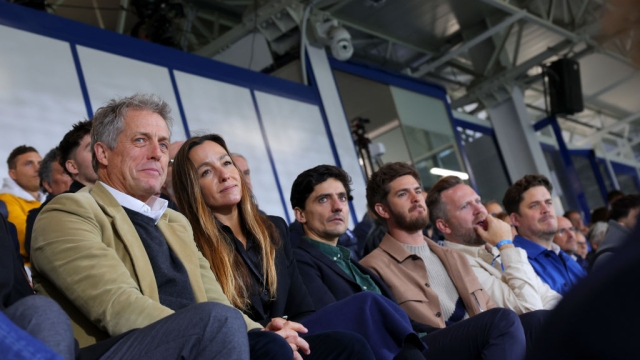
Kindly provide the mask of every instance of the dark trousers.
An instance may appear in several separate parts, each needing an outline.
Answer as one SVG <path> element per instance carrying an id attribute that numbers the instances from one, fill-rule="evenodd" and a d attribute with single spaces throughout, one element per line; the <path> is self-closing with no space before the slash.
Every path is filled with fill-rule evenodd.
<path id="1" fill-rule="evenodd" d="M 304 335 L 303 337 L 309 344 L 311 352 L 309 355 L 302 354 L 303 359 L 308 360 L 371 360 L 376 359 L 366 340 L 362 336 L 348 331 L 334 330 L 324 332 L 316 333 L 312 335 Z"/>
<path id="2" fill-rule="evenodd" d="M 196 360 L 213 359 L 231 359 L 244 360 L 249 359 L 249 343 L 246 329 L 246 325 L 240 312 L 234 308 L 221 304 L 209 302 L 205 302 L 190 306 L 145 327 L 131 332 L 114 344 L 100 359 L 192 359 Z M 283 342 L 274 343 L 275 348 L 280 347 L 290 349 L 287 343 Z"/>
<path id="3" fill-rule="evenodd" d="M 26 357 L 37 358 L 50 352 L 55 353 L 66 360 L 75 359 L 75 344 L 72 327 L 68 317 L 55 301 L 43 296 L 34 295 L 25 297 L 2 311 L 5 315 L 18 329 L 7 328 L 7 332 L 2 337 L 6 339 L 15 337 L 15 341 L 21 339 L 23 351 L 37 352 Z M 18 358 L 17 354 L 9 357 Z M 41 343 L 47 346 L 42 347 Z M 20 329 L 27 333 L 22 333 Z M 9 356 L 5 354 L 0 356 Z"/>
<path id="4" fill-rule="evenodd" d="M 551 311 L 549 310 L 538 310 L 523 314 L 519 316 L 525 334 L 526 342 L 526 353 L 527 357 L 530 357 L 533 350 L 533 346 L 540 335 L 540 330 L 548 318 Z"/>
<path id="5" fill-rule="evenodd" d="M 426 342 L 429 349 L 424 353 L 429 360 L 447 359 L 476 359 L 507 360 L 517 360 L 524 359 L 526 346 L 525 336 L 520 319 L 513 311 L 501 308 L 494 308 L 447 327 L 428 334 L 421 339 Z"/>
<path id="6" fill-rule="evenodd" d="M 293 354 L 292 349 L 283 337 L 275 333 L 266 331 L 252 330 L 248 334 L 250 353 L 250 360 L 288 360 L 293 359 Z"/>
<path id="7" fill-rule="evenodd" d="M 425 347 L 413 330 L 408 316 L 398 305 L 381 295 L 366 291 L 348 297 L 332 304 L 326 306 L 301 320 L 302 324 L 309 329 L 310 333 L 339 329 L 361 335 L 369 343 L 376 360 L 390 360 L 400 354 L 406 342 L 410 342 L 422 351 Z"/>

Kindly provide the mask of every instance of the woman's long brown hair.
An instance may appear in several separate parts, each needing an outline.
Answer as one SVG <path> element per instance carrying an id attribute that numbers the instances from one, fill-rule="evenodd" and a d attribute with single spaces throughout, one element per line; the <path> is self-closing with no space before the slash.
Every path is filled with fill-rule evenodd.
<path id="1" fill-rule="evenodd" d="M 172 183 L 177 204 L 182 214 L 186 216 L 192 226 L 195 240 L 199 249 L 207 260 L 223 291 L 233 305 L 242 310 L 246 310 L 249 304 L 250 276 L 248 268 L 240 256 L 235 250 L 233 242 L 224 232 L 215 218 L 214 212 L 210 209 L 204 200 L 199 183 L 199 178 L 196 167 L 190 160 L 189 155 L 191 150 L 207 141 L 211 141 L 221 145 L 230 156 L 230 153 L 223 138 L 216 134 L 211 134 L 192 138 L 185 142 L 174 159 L 172 177 Z M 275 227 L 267 217 L 260 214 L 252 199 L 252 195 L 241 172 L 237 170 L 240 174 L 242 193 L 241 202 L 237 204 L 243 232 L 246 237 L 254 236 L 261 254 L 263 274 L 272 299 L 276 299 L 277 279 L 275 264 L 275 251 L 281 244 L 281 240 Z"/>

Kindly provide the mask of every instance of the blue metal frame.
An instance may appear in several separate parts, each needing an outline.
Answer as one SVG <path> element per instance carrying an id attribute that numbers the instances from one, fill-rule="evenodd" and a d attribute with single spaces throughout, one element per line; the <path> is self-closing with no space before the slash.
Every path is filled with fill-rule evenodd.
<path id="1" fill-rule="evenodd" d="M 87 113 L 87 119 L 93 118 L 93 112 L 84 75 L 77 51 L 76 45 L 70 42 L 70 47 L 80 86 Z"/>
<path id="2" fill-rule="evenodd" d="M 394 86 L 419 93 L 437 99 L 442 100 L 445 106 L 456 142 L 465 167 L 469 176 L 469 182 L 477 193 L 478 189 L 469 160 L 465 152 L 463 151 L 462 138 L 453 125 L 453 119 L 454 119 L 446 93 L 446 89 L 442 86 L 406 75 L 381 68 L 353 61 L 343 62 L 330 57 L 329 60 L 332 69 L 344 72 L 381 83 Z"/>
<path id="3" fill-rule="evenodd" d="M 583 212 L 586 221 L 588 221 L 590 214 L 590 208 L 581 182 L 572 160 L 571 155 L 562 136 L 562 132 L 555 115 L 552 115 L 534 124 L 534 129 L 538 131 L 547 126 L 551 126 L 555 136 L 558 147 L 558 151 L 565 166 L 565 171 L 572 188 L 572 193 Z"/>

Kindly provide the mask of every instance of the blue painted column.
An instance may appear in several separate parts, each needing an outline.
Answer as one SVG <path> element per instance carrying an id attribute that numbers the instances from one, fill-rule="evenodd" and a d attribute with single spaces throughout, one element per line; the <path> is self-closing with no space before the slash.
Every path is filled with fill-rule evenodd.
<path id="1" fill-rule="evenodd" d="M 570 152 L 562 136 L 562 132 L 555 115 L 552 115 L 535 124 L 534 128 L 537 130 L 550 125 L 555 136 L 560 156 L 565 167 L 564 170 L 567 176 L 573 190 L 571 194 L 565 192 L 565 196 L 574 196 L 583 213 L 583 217 L 588 224 L 590 216 L 590 210 L 584 189 L 572 160 Z"/>

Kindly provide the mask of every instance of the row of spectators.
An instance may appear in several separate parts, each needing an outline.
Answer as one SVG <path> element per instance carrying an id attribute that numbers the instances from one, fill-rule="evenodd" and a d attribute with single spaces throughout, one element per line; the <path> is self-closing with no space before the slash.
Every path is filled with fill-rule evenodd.
<path id="1" fill-rule="evenodd" d="M 477 192 L 455 176 L 442 177 L 427 193 L 416 170 L 403 162 L 385 164 L 368 179 L 366 193 L 369 212 L 352 232 L 348 231 L 351 184 L 350 175 L 334 165 L 319 165 L 297 175 L 289 199 L 297 221 L 289 225 L 281 218 L 262 213 L 254 200 L 248 163 L 241 155 L 230 152 L 223 138 L 213 133 L 177 143 L 170 143 L 170 107 L 158 96 L 139 94 L 114 100 L 97 110 L 93 120 L 77 123 L 42 161 L 33 147 L 17 147 L 8 157 L 9 173 L 1 199 L 6 205 L 9 222 L 0 221 L 1 287 L 0 352 L 13 358 L 182 359 L 476 359 L 573 358 L 583 351 L 567 351 L 556 337 L 564 297 L 588 274 L 585 233 L 592 243 L 594 272 L 608 274 L 640 211 L 638 195 L 623 196 L 612 203 L 607 231 L 597 223 L 588 230 L 574 211 L 557 217 L 552 203 L 552 185 L 543 175 L 527 175 L 510 186 L 500 204 L 483 204 Z M 614 351 L 626 355 L 624 345 Z"/>

